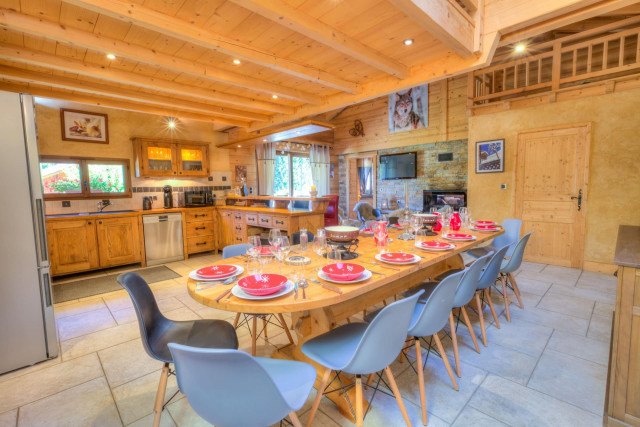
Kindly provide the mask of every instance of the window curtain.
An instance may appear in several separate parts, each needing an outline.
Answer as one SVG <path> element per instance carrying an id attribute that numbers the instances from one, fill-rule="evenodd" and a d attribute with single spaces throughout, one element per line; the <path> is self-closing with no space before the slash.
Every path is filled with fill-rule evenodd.
<path id="1" fill-rule="evenodd" d="M 367 184 L 369 181 L 372 169 L 371 167 L 358 167 L 357 170 L 360 189 L 360 194 L 363 195 L 368 194 L 367 191 Z"/>
<path id="2" fill-rule="evenodd" d="M 330 194 L 330 183 L 329 179 L 330 161 L 330 150 L 328 146 L 312 144 L 310 150 L 310 161 L 312 177 L 313 182 L 318 192 L 318 196 L 324 196 Z"/>
<path id="3" fill-rule="evenodd" d="M 273 195 L 274 189 L 275 158 L 276 154 L 276 143 L 267 143 L 256 146 L 257 172 L 258 174 L 259 184 L 258 195 Z"/>

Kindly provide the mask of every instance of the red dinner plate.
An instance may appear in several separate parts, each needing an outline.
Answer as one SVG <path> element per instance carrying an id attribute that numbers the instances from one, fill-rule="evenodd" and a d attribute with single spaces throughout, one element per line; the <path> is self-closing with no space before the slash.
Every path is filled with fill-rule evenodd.
<path id="1" fill-rule="evenodd" d="M 261 246 L 260 249 L 259 255 L 273 255 L 272 250 L 271 252 L 272 247 L 270 246 Z"/>
<path id="2" fill-rule="evenodd" d="M 475 225 L 475 228 L 479 230 L 496 230 L 499 228 L 495 225 Z"/>
<path id="3" fill-rule="evenodd" d="M 239 269 L 234 265 L 214 265 L 198 269 L 196 272 L 197 275 L 203 278 L 210 279 L 224 278 L 233 274 Z"/>
<path id="4" fill-rule="evenodd" d="M 435 241 L 427 241 L 421 243 L 421 246 L 428 249 L 436 249 L 440 250 L 449 249 L 454 247 L 454 245 L 447 243 Z"/>
<path id="5" fill-rule="evenodd" d="M 493 221 L 474 221 L 473 223 L 477 226 L 487 226 L 491 225 L 495 226 L 497 224 Z"/>
<path id="6" fill-rule="evenodd" d="M 455 233 L 447 233 L 442 236 L 443 238 L 454 240 L 472 240 L 473 236 L 469 234 Z"/>
<path id="7" fill-rule="evenodd" d="M 322 267 L 322 271 L 330 278 L 337 281 L 352 281 L 357 279 L 364 273 L 365 269 L 364 267 L 358 264 L 350 263 L 334 263 Z"/>
<path id="8" fill-rule="evenodd" d="M 415 260 L 415 256 L 412 254 L 400 252 L 392 252 L 388 253 L 384 253 L 380 254 L 380 258 L 387 261 L 398 263 L 406 263 L 411 262 Z"/>
<path id="9" fill-rule="evenodd" d="M 247 294 L 255 296 L 264 296 L 273 294 L 281 290 L 285 285 L 288 279 L 285 276 L 277 274 L 256 274 L 240 279 L 238 283 L 239 287 Z"/>

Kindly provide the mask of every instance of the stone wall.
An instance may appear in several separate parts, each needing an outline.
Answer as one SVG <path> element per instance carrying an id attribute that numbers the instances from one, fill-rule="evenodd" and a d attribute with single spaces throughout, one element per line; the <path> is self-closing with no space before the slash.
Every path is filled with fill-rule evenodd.
<path id="1" fill-rule="evenodd" d="M 378 156 L 383 155 L 417 151 L 417 178 L 408 180 L 383 180 L 377 179 L 377 207 L 380 208 L 385 201 L 389 201 L 392 197 L 396 197 L 401 207 L 404 207 L 405 193 L 405 181 L 408 185 L 409 193 L 409 206 L 411 210 L 422 210 L 423 196 L 423 191 L 428 189 L 437 190 L 467 189 L 468 147 L 468 140 L 463 138 L 458 140 L 446 141 L 387 149 L 377 151 Z M 347 164 L 342 154 L 339 158 L 340 190 L 340 206 L 344 213 L 347 209 L 346 189 L 347 181 Z M 438 162 L 438 154 L 453 152 L 453 161 Z"/>

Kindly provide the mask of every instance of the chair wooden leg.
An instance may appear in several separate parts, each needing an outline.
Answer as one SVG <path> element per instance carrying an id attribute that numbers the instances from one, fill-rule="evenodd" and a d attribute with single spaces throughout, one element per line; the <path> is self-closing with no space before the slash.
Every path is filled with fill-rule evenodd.
<path id="1" fill-rule="evenodd" d="M 461 309 L 463 319 L 466 324 L 473 342 L 477 353 L 480 353 L 480 349 L 476 338 L 476 335 L 473 329 L 465 307 L 463 306 Z"/>
<path id="2" fill-rule="evenodd" d="M 362 380 L 361 375 L 357 374 L 355 379 L 356 395 L 356 423 L 357 427 L 362 427 L 363 425 L 364 412 L 363 409 L 363 395 Z"/>
<path id="3" fill-rule="evenodd" d="M 500 325 L 499 320 L 492 301 L 490 293 L 490 287 L 488 293 L 486 289 L 483 291 L 486 299 L 488 303 L 497 328 L 500 329 Z"/>
<path id="4" fill-rule="evenodd" d="M 294 344 L 294 342 L 290 333 L 288 329 L 284 318 L 282 314 L 280 313 L 277 314 L 280 322 L 291 344 Z"/>
<path id="5" fill-rule="evenodd" d="M 389 384 L 393 392 L 405 422 L 408 427 L 412 425 L 408 415 L 399 390 L 392 374 L 391 370 L 388 366 L 385 368 L 385 372 L 389 381 Z"/>
<path id="6" fill-rule="evenodd" d="M 478 292 L 476 292 L 475 297 L 476 306 L 478 313 L 481 329 L 483 344 L 486 348 L 487 344 L 487 340 L 485 327 L 484 320 L 483 312 L 481 308 L 482 306 L 481 300 Z"/>
<path id="7" fill-rule="evenodd" d="M 508 322 L 511 322 L 510 309 L 509 304 L 510 306 L 509 298 L 508 298 L 506 282 L 506 277 L 502 275 L 501 279 L 503 292 L 503 296 L 505 305 L 506 318 Z"/>
<path id="8" fill-rule="evenodd" d="M 451 380 L 455 390 L 458 391 L 459 389 L 452 370 L 441 342 L 437 334 L 435 334 L 432 336 L 436 344 L 437 349 L 442 359 L 449 376 Z"/>
<path id="9" fill-rule="evenodd" d="M 300 420 L 299 420 L 295 411 L 291 411 L 289 414 L 290 419 L 294 427 L 301 427 L 301 425 Z"/>
<path id="10" fill-rule="evenodd" d="M 387 305 L 387 304 L 386 300 L 383 300 L 382 302 L 384 307 L 388 306 Z"/>
<path id="11" fill-rule="evenodd" d="M 235 318 L 233 326 L 235 330 L 236 327 L 237 328 L 238 323 L 240 318 L 241 313 L 237 313 Z"/>
<path id="12" fill-rule="evenodd" d="M 415 345 L 417 361 L 418 371 L 419 387 L 420 397 L 422 416 L 423 425 L 427 426 L 428 420 L 427 421 L 426 399 L 426 395 L 424 379 L 424 369 L 422 359 L 421 346 L 418 338 L 415 338 Z"/>
<path id="13" fill-rule="evenodd" d="M 155 399 L 154 406 L 154 416 L 153 427 L 158 427 L 160 424 L 161 416 L 163 408 L 164 400 L 168 378 L 170 372 L 168 363 L 164 363 L 163 367 L 161 371 L 161 375 Z"/>
<path id="14" fill-rule="evenodd" d="M 251 355 L 255 357 L 256 355 L 256 350 L 257 330 L 257 316 L 253 316 L 252 319 L 252 329 L 251 333 L 252 343 Z"/>
<path id="15" fill-rule="evenodd" d="M 263 315 L 265 316 L 262 316 L 263 325 L 264 337 L 266 339 L 268 338 L 267 331 L 267 323 L 268 325 L 267 319 L 267 315 Z"/>
<path id="16" fill-rule="evenodd" d="M 351 322 L 350 318 L 347 318 L 347 320 L 346 318 L 347 324 L 351 324 Z"/>
<path id="17" fill-rule="evenodd" d="M 459 358 L 458 347 L 457 336 L 455 328 L 455 323 L 451 312 L 449 318 L 449 323 L 451 332 L 451 336 L 453 347 L 454 353 L 454 357 L 456 368 L 456 373 L 459 378 L 461 377 L 461 374 Z"/>
<path id="18" fill-rule="evenodd" d="M 309 417 L 306 424 L 306 427 L 310 427 L 313 420 L 318 409 L 323 393 L 326 388 L 329 381 L 330 375 L 332 371 L 331 369 L 326 369 L 323 375 L 320 386 L 317 390 L 316 398 L 314 400 L 310 413 Z"/>
<path id="19" fill-rule="evenodd" d="M 514 276 L 510 273 L 507 274 L 509 280 L 513 286 L 514 292 L 519 303 L 521 309 L 525 309 L 523 304 L 518 286 Z"/>
<path id="20" fill-rule="evenodd" d="M 364 387 L 365 391 L 371 383 L 375 374 L 376 373 L 370 373 L 368 377 Z"/>

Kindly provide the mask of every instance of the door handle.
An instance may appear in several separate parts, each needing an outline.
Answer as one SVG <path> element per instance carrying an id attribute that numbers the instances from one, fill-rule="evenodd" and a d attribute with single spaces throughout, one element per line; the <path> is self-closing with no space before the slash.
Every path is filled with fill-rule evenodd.
<path id="1" fill-rule="evenodd" d="M 580 211 L 581 211 L 582 195 L 582 189 L 580 189 L 578 195 L 579 196 L 572 196 L 571 199 L 577 199 L 578 201 L 578 206 L 577 210 Z"/>

